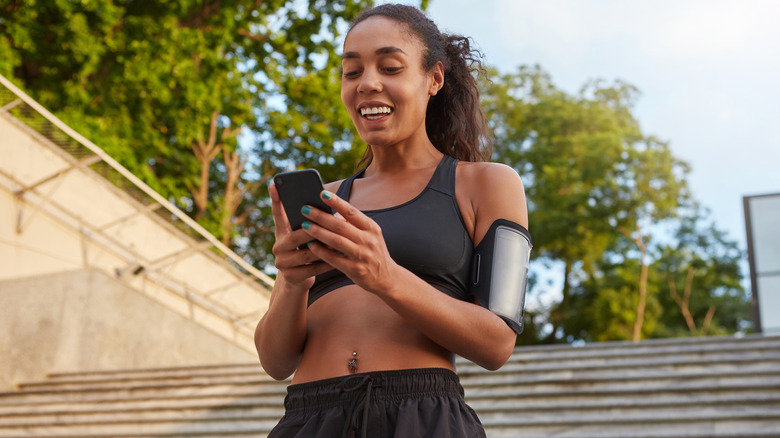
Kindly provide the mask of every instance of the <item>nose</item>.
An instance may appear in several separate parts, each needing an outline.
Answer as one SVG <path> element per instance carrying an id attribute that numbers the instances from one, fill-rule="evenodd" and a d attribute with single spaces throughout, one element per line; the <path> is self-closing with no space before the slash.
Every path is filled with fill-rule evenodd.
<path id="1" fill-rule="evenodd" d="M 378 92 L 382 90 L 382 85 L 380 76 L 375 69 L 365 69 L 361 76 L 360 81 L 358 85 L 358 92 L 363 93 L 367 93 Z"/>

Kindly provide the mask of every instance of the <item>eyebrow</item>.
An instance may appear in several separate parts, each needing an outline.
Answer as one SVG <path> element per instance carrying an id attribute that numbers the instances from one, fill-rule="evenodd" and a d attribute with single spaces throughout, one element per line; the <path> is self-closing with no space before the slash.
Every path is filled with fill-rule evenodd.
<path id="1" fill-rule="evenodd" d="M 403 50 L 397 47 L 391 46 L 385 46 L 387 47 L 382 47 L 376 50 L 375 53 L 377 55 L 382 55 L 394 53 L 401 53 L 405 55 L 407 54 Z M 342 57 L 342 59 L 356 59 L 360 58 L 360 54 L 357 52 L 345 52 Z"/>

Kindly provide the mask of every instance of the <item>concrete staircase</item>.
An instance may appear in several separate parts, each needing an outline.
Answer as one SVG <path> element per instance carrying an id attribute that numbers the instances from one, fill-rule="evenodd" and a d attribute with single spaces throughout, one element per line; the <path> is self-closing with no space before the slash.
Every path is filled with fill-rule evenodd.
<path id="1" fill-rule="evenodd" d="M 478 412 L 490 437 L 587 437 L 591 438 L 710 437 L 780 437 L 780 337 L 751 336 L 742 338 L 700 338 L 586 345 L 581 347 L 559 346 L 518 348 L 508 363 L 498 372 L 489 372 L 460 359 L 457 366 L 470 405 Z M 20 384 L 18 391 L 0 394 L 0 434 L 1 438 L 40 436 L 75 437 L 264 437 L 283 413 L 282 404 L 287 382 L 275 382 L 264 374 L 257 363 L 219 366 L 51 374 L 45 381 Z"/>

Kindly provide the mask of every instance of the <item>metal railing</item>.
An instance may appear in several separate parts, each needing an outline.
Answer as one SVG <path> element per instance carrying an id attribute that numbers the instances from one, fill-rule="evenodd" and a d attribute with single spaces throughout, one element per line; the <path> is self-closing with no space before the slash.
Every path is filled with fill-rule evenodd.
<path id="1" fill-rule="evenodd" d="M 61 221 L 81 230 L 88 229 L 88 233 L 81 232 L 98 244 L 127 260 L 129 265 L 124 270 L 143 272 L 146 277 L 195 305 L 226 321 L 243 334 L 251 336 L 258 311 L 232 307 L 214 299 L 215 291 L 199 290 L 197 286 L 173 277 L 161 269 L 154 269 L 195 254 L 204 255 L 214 262 L 228 267 L 235 280 L 233 284 L 248 285 L 261 296 L 261 300 L 267 303 L 274 280 L 242 258 L 182 211 L 133 174 L 94 143 L 80 134 L 35 101 L 6 78 L 0 75 L 0 112 L 28 128 L 52 147 L 58 148 L 68 159 L 70 166 L 49 175 L 33 184 L 16 181 L 5 171 L 2 176 L 7 181 L 13 181 L 17 198 L 21 199 L 28 195 L 37 200 L 36 210 L 56 208 Z M 35 192 L 38 188 L 75 170 L 97 174 L 136 202 L 136 212 L 152 219 L 189 242 L 187 248 L 174 254 L 168 254 L 158 260 L 144 260 L 142 266 L 132 267 L 133 262 L 143 258 L 131 248 L 122 248 L 122 242 L 102 230 L 91 227 L 66 210 L 67 206 L 58 205 L 44 194 Z M 21 232 L 22 222 L 20 218 L 17 228 L 17 233 Z M 116 276 L 120 278 L 124 269 L 117 269 Z M 120 222 L 128 218 L 117 218 Z"/>

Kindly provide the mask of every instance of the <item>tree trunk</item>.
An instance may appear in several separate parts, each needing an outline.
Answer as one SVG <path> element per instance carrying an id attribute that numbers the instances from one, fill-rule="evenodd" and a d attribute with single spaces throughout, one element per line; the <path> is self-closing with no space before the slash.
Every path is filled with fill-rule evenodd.
<path id="1" fill-rule="evenodd" d="M 618 228 L 620 232 L 632 240 L 637 246 L 640 252 L 640 275 L 638 287 L 638 301 L 636 314 L 636 318 L 633 330 L 632 337 L 633 342 L 638 342 L 641 338 L 641 333 L 644 321 L 645 311 L 647 299 L 647 289 L 648 273 L 649 267 L 647 263 L 647 249 L 642 235 L 640 225 L 637 225 L 635 234 L 622 227 Z"/>
<path id="2" fill-rule="evenodd" d="M 647 288 L 648 266 L 645 259 L 646 251 L 643 244 L 642 249 L 642 258 L 639 285 L 639 300 L 637 308 L 637 316 L 634 327 L 632 338 L 633 342 L 638 342 L 641 338 L 641 334 L 644 318 L 647 296 Z"/>
<path id="3" fill-rule="evenodd" d="M 219 145 L 217 143 L 217 121 L 219 113 L 214 110 L 209 127 L 209 135 L 207 141 L 199 140 L 191 146 L 200 166 L 200 177 L 197 188 L 190 188 L 197 211 L 194 216 L 195 220 L 201 220 L 207 211 L 208 203 L 208 190 L 210 170 L 211 163 L 220 151 Z"/>

